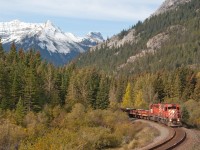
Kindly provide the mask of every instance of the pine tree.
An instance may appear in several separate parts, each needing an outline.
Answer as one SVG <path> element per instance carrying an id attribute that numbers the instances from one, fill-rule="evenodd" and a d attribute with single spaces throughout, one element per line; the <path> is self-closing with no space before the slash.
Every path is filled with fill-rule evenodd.
<path id="1" fill-rule="evenodd" d="M 11 45 L 10 50 L 7 57 L 7 60 L 10 64 L 18 62 L 17 61 L 17 51 L 15 43 L 13 42 Z"/>
<path id="2" fill-rule="evenodd" d="M 24 104 L 27 111 L 36 110 L 40 109 L 38 104 L 37 99 L 38 94 L 37 92 L 38 88 L 36 80 L 35 72 L 34 72 L 33 68 L 26 68 L 25 73 L 25 77 L 24 94 Z"/>
<path id="3" fill-rule="evenodd" d="M 60 94 L 59 92 L 60 98 L 60 103 L 62 107 L 65 103 L 65 99 L 67 92 L 66 93 L 67 89 L 68 86 L 66 86 L 66 82 L 65 81 L 64 76 L 62 76 L 61 79 Z"/>
<path id="4" fill-rule="evenodd" d="M 76 86 L 76 81 L 75 77 L 76 79 L 76 74 L 74 73 L 73 72 L 72 77 L 70 80 L 69 85 L 67 89 L 67 94 L 65 99 L 65 103 L 67 107 L 71 108 L 74 104 L 78 102 L 78 99 L 77 98 L 79 94 L 77 84 Z"/>
<path id="5" fill-rule="evenodd" d="M 122 76 L 120 76 L 115 79 L 117 83 L 116 84 L 116 96 L 117 102 L 121 103 L 123 99 L 123 95 L 124 95 L 127 84 L 126 79 L 126 77 Z"/>
<path id="6" fill-rule="evenodd" d="M 176 75 L 174 83 L 174 87 L 173 85 L 174 89 L 173 87 L 173 93 L 174 97 L 179 98 L 181 97 L 181 83 L 180 79 L 178 75 Z"/>
<path id="7" fill-rule="evenodd" d="M 18 78 L 17 73 L 15 70 L 14 77 L 14 78 L 12 82 L 11 91 L 11 105 L 12 109 L 14 109 L 18 99 L 19 99 L 19 90 L 20 92 L 18 80 L 19 76 Z"/>
<path id="8" fill-rule="evenodd" d="M 11 108 L 10 107 L 10 103 L 9 99 L 3 98 L 1 99 L 0 108 L 4 110 Z"/>
<path id="9" fill-rule="evenodd" d="M 10 79 L 8 67 L 6 67 L 5 63 L 4 63 L 0 61 L 0 101 L 1 107 L 2 109 L 6 109 L 10 108 L 10 101 L 9 101 L 10 99 L 9 94 L 10 88 L 9 79 Z"/>
<path id="10" fill-rule="evenodd" d="M 59 71 L 58 71 L 54 73 L 54 79 L 52 80 L 56 81 L 54 83 L 53 91 L 51 93 L 51 103 L 54 105 L 61 105 L 61 83 L 62 85 L 61 77 L 61 73 L 60 75 Z"/>
<path id="11" fill-rule="evenodd" d="M 189 117 L 189 113 L 186 107 L 184 106 L 182 109 L 182 121 L 186 123 L 187 123 L 190 116 Z"/>
<path id="12" fill-rule="evenodd" d="M 45 87 L 47 99 L 50 101 L 51 99 L 51 93 L 53 89 L 54 85 L 53 87 L 54 83 L 53 76 L 53 67 L 50 63 L 49 65 L 48 63 L 47 68 L 45 75 Z"/>
<path id="13" fill-rule="evenodd" d="M 20 48 L 18 53 L 20 61 L 23 61 L 25 57 L 25 54 L 23 49 L 21 48 Z"/>
<path id="14" fill-rule="evenodd" d="M 159 102 L 163 102 L 165 95 L 164 86 L 162 78 L 159 76 L 155 79 L 153 86 L 154 86 L 154 91 L 157 95 L 157 99 L 158 97 L 157 101 Z"/>
<path id="15" fill-rule="evenodd" d="M 3 61 L 4 58 L 4 54 L 5 56 L 4 52 L 3 45 L 2 47 L 1 37 L 0 40 L 0 61 L 2 59 Z"/>
<path id="16" fill-rule="evenodd" d="M 25 108 L 23 102 L 24 101 L 20 98 L 22 97 L 20 97 L 16 107 L 15 116 L 16 120 L 18 124 L 22 125 L 24 116 L 25 116 Z"/>
<path id="17" fill-rule="evenodd" d="M 101 77 L 99 88 L 97 95 L 96 104 L 96 108 L 99 109 L 104 109 L 108 108 L 109 104 L 109 84 L 108 77 L 107 79 L 104 75 L 103 77 Z"/>
<path id="18" fill-rule="evenodd" d="M 89 101 L 87 103 L 94 109 L 96 109 L 97 105 L 96 101 L 97 97 L 98 87 L 99 89 L 100 76 L 96 70 L 95 69 L 91 69 L 91 71 L 89 68 L 88 73 L 84 74 L 86 75 L 86 82 L 85 82 L 87 90 L 86 91 L 87 95 L 86 93 L 87 96 L 85 101 Z"/>
<path id="19" fill-rule="evenodd" d="M 69 64 L 68 66 L 63 68 L 64 69 L 63 72 L 62 80 L 61 89 L 61 95 L 60 93 L 61 97 L 61 104 L 64 105 L 66 103 L 68 94 L 68 91 L 70 83 L 71 77 L 73 77 L 73 72 L 75 72 L 76 68 L 75 70 L 75 66 L 74 63 Z"/>

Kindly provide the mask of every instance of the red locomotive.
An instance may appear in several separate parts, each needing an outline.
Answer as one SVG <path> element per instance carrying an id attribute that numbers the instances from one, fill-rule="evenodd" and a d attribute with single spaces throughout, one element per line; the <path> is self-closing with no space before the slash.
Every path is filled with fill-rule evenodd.
<path id="1" fill-rule="evenodd" d="M 181 116 L 180 107 L 178 104 L 163 104 L 159 103 L 157 104 L 151 104 L 149 110 L 139 109 L 135 109 L 127 108 L 123 111 L 126 111 L 130 117 L 151 120 L 158 122 L 160 122 L 169 126 L 182 126 L 181 120 Z"/>

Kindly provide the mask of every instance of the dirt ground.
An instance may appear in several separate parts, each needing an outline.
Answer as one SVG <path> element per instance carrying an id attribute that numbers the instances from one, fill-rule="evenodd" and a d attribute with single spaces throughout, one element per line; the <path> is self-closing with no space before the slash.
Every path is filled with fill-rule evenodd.
<path id="1" fill-rule="evenodd" d="M 185 142 L 180 145 L 176 148 L 173 150 L 200 150 L 200 132 L 199 130 L 183 128 L 186 132 L 187 136 Z M 154 142 L 149 145 L 146 146 L 140 149 L 141 150 L 145 150 L 149 148 L 147 147 L 150 147 L 155 144 L 163 140 L 168 137 L 169 133 L 169 130 L 159 124 L 156 123 L 143 120 L 137 120 L 140 121 L 147 123 L 158 130 L 159 130 L 160 134 L 157 138 L 154 139 Z"/>

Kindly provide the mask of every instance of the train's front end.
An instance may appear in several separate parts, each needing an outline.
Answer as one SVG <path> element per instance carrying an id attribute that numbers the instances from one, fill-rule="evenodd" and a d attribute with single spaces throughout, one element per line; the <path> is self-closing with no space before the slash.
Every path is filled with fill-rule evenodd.
<path id="1" fill-rule="evenodd" d="M 181 116 L 180 107 L 178 104 L 168 104 L 166 108 L 167 109 L 168 119 L 168 126 L 182 126 L 181 120 Z"/>

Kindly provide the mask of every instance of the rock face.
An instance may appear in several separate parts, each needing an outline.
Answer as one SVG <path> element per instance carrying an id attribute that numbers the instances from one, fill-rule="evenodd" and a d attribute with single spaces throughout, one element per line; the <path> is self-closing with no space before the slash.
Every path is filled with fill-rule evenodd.
<path id="1" fill-rule="evenodd" d="M 174 9 L 180 5 L 181 4 L 182 4 L 192 1 L 190 0 L 165 0 L 158 10 L 152 15 L 158 15 L 163 13 L 169 10 Z"/>
<path id="2" fill-rule="evenodd" d="M 77 37 L 71 33 L 65 33 L 59 28 L 55 26 L 52 22 L 48 21 L 44 23 L 25 23 L 18 20 L 14 20 L 10 22 L 0 22 L 0 37 L 2 40 L 3 46 L 5 50 L 9 50 L 10 45 L 13 41 L 19 49 L 19 46 L 25 50 L 32 48 L 40 51 L 42 57 L 47 60 L 57 65 L 61 65 L 68 62 L 69 61 L 79 54 L 84 52 L 86 51 L 93 46 L 97 45 L 99 43 L 103 42 L 104 40 L 100 32 L 91 32 L 84 37 Z"/>
<path id="3" fill-rule="evenodd" d="M 164 43 L 168 40 L 169 36 L 168 38 L 168 33 L 167 33 L 163 32 L 165 33 L 160 33 L 150 39 L 149 40 L 146 45 L 147 45 L 147 49 L 154 50 L 160 49 L 163 43 Z"/>
<path id="4" fill-rule="evenodd" d="M 104 43 L 98 44 L 98 45 L 91 48 L 90 50 L 92 51 L 101 47 L 106 43 L 107 46 L 111 48 L 114 47 L 116 48 L 122 46 L 126 43 L 133 43 L 131 44 L 137 43 L 140 39 L 140 35 L 138 34 L 136 34 L 135 29 L 132 29 L 128 30 L 126 35 L 124 35 L 121 39 L 120 37 L 120 33 L 116 35 L 115 35 L 108 40 Z M 176 8 L 181 4 L 187 3 L 191 1 L 192 0 L 165 0 L 158 10 L 153 14 L 151 15 L 158 15 L 170 10 Z M 157 45 L 154 45 L 154 47 L 150 49 L 156 49 L 160 48 L 161 44 L 162 42 L 163 44 L 162 37 L 164 37 L 164 42 L 165 40 L 165 33 L 160 33 L 162 34 L 159 34 L 148 42 L 147 45 L 148 49 L 153 43 L 157 43 Z M 156 39 L 160 39 L 160 41 L 155 41 Z"/>
<path id="5" fill-rule="evenodd" d="M 141 50 L 140 52 L 135 55 L 131 56 L 127 59 L 127 62 L 123 64 L 118 67 L 118 70 L 122 69 L 122 68 L 131 63 L 133 63 L 139 58 L 143 57 L 148 54 L 152 54 L 152 55 L 156 53 L 157 51 L 157 50 L 161 49 L 164 44 L 168 41 L 169 41 L 170 35 L 170 33 L 175 32 L 179 32 L 183 34 L 186 30 L 184 26 L 178 25 L 173 25 L 175 26 L 170 26 L 166 31 L 158 34 L 152 37 L 147 41 L 146 45 L 146 49 Z"/>
<path id="6" fill-rule="evenodd" d="M 140 36 L 136 36 L 135 29 L 132 29 L 126 32 L 129 32 L 121 38 L 120 39 L 120 34 L 116 35 L 115 35 L 109 39 L 104 43 L 101 43 L 96 46 L 95 46 L 90 49 L 92 51 L 96 49 L 98 49 L 106 43 L 106 45 L 110 48 L 114 47 L 116 48 L 122 46 L 126 43 L 136 43 L 138 41 L 139 37 Z"/>

